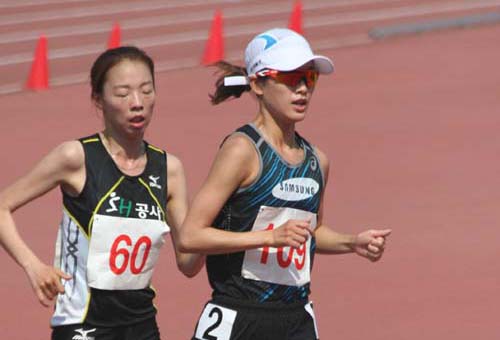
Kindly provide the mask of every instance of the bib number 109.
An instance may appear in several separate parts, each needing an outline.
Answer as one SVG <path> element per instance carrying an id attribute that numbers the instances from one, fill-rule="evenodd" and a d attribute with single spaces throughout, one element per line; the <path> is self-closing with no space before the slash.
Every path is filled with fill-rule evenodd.
<path id="1" fill-rule="evenodd" d="M 288 268 L 292 262 L 292 259 L 297 270 L 301 270 L 304 266 L 306 258 L 306 250 L 307 244 L 303 243 L 300 247 L 296 249 L 289 246 L 288 254 L 284 254 L 283 247 L 279 247 L 276 253 L 277 261 L 281 268 Z M 269 247 L 264 247 L 260 259 L 260 263 L 267 264 L 268 259 L 269 255 Z M 273 230 L 275 225 L 270 223 L 266 230 Z M 297 255 L 294 259 L 294 254 L 295 252 Z"/>
<path id="2" fill-rule="evenodd" d="M 131 238 L 125 234 L 120 234 L 114 241 L 110 251 L 109 264 L 111 271 L 117 275 L 122 275 L 129 266 L 130 268 L 130 272 L 136 275 L 141 273 L 147 261 L 151 249 L 152 243 L 151 239 L 147 236 L 143 236 L 137 239 L 134 245 Z M 129 249 L 132 249 L 130 253 Z"/>

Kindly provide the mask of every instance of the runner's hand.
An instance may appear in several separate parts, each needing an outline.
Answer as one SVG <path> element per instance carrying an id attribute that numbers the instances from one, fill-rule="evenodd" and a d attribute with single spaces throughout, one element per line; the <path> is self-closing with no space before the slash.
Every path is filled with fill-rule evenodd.
<path id="1" fill-rule="evenodd" d="M 383 254 L 385 248 L 386 242 L 386 238 L 391 234 L 392 230 L 388 229 L 383 230 L 369 230 L 359 233 L 356 237 L 353 249 L 357 254 L 370 260 L 374 262 L 379 260 Z"/>
<path id="2" fill-rule="evenodd" d="M 58 269 L 47 265 L 41 262 L 39 262 L 29 266 L 26 271 L 33 289 L 40 303 L 45 306 L 48 307 L 57 295 L 65 292 L 63 285 L 61 283 L 61 278 L 67 280 L 71 279 L 72 277 Z"/>
<path id="3" fill-rule="evenodd" d="M 295 248 L 299 248 L 313 233 L 310 227 L 310 221 L 298 220 L 289 220 L 277 228 L 272 230 L 273 236 L 273 243 L 269 246 L 275 247 L 290 246 Z"/>

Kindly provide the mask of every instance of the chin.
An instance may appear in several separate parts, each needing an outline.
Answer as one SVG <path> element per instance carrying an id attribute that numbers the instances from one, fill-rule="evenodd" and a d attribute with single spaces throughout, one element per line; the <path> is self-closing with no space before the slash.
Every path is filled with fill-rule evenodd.
<path id="1" fill-rule="evenodd" d="M 127 129 L 127 135 L 132 139 L 141 138 L 144 136 L 146 129 L 145 127 L 139 128 L 133 128 L 131 127 Z"/>
<path id="2" fill-rule="evenodd" d="M 293 112 L 293 114 L 289 115 L 291 121 L 292 120 L 294 122 L 299 122 L 303 121 L 306 117 L 306 112 L 301 112 L 303 113 L 297 112 Z"/>

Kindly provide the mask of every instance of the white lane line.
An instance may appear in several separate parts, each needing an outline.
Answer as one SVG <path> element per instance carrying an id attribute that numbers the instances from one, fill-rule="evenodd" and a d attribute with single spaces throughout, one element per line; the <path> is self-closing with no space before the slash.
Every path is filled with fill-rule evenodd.
<path id="1" fill-rule="evenodd" d="M 63 4 L 71 2 L 71 3 L 84 2 L 96 2 L 99 0 L 9 0 L 4 0 L 0 4 L 0 8 L 15 8 L 19 7 L 38 6 L 54 4 Z M 245 0 L 232 0 L 228 2 L 237 3 L 244 1 Z M 214 1 L 205 1 L 206 4 L 214 3 Z M 128 4 L 123 4 L 121 5 L 125 6 Z M 217 1 L 215 0 L 215 4 Z"/>
<path id="2" fill-rule="evenodd" d="M 442 13 L 457 11 L 468 9 L 475 9 L 500 5 L 500 0 L 480 0 L 472 2 L 468 1 L 459 4 L 456 2 L 451 3 L 428 5 L 412 6 L 381 10 L 375 10 L 353 13 L 346 13 L 313 17 L 308 20 L 305 25 L 305 29 L 319 27 L 340 25 L 381 20 L 393 19 L 405 17 L 414 17 L 422 15 Z M 204 30 L 174 33 L 142 38 L 131 39 L 123 42 L 125 44 L 132 44 L 140 47 L 145 48 L 192 42 L 203 41 L 207 39 L 208 32 Z M 49 50 L 49 59 L 53 60 L 90 55 L 102 52 L 105 47 L 105 41 L 101 44 L 91 44 L 78 47 L 72 47 Z M 235 37 L 254 34 L 266 29 L 284 25 L 282 21 L 268 21 L 264 23 L 251 24 L 231 27 L 226 28 L 225 38 Z M 0 66 L 31 62 L 33 53 L 19 53 L 18 54 L 8 55 L 0 58 Z"/>
<path id="3" fill-rule="evenodd" d="M 7 1 L 9 0 L 5 0 L 1 3 L 0 4 L 0 8 L 15 8 L 19 7 L 38 6 L 52 4 L 62 4 L 71 2 L 72 3 L 80 2 L 84 2 L 95 1 L 93 0 L 41 0 L 29 0 L 25 1 L 19 0 L 15 0 Z"/>
<path id="4" fill-rule="evenodd" d="M 432 14 L 448 13 L 452 12 L 468 10 L 475 10 L 487 8 L 494 8 L 500 6 L 500 0 L 485 0 L 481 1 L 464 1 L 460 2 L 456 1 L 452 2 L 435 4 L 429 4 L 413 6 L 408 6 L 396 8 L 380 9 L 357 13 L 348 13 L 330 16 L 330 20 L 334 21 L 336 24 L 340 24 L 362 22 L 382 20 L 403 18 L 404 17 L 414 17 Z M 328 17 L 324 16 L 314 20 L 322 25 L 324 24 L 328 24 Z"/>
<path id="5" fill-rule="evenodd" d="M 316 47 L 315 50 L 319 52 L 324 51 L 368 44 L 374 42 L 365 34 L 360 34 L 358 35 L 352 35 L 333 40 L 322 40 L 312 41 L 312 45 Z M 155 72 L 160 73 L 183 69 L 196 67 L 200 67 L 200 58 L 194 58 L 181 58 L 180 59 L 155 62 Z M 89 74 L 87 73 L 79 73 L 56 77 L 50 80 L 50 87 L 78 84 L 88 82 Z M 0 86 L 0 95 L 4 95 L 25 91 L 27 91 L 22 84 L 17 83 Z M 241 61 L 242 57 L 242 51 L 229 51 L 225 60 L 232 62 Z"/>
<path id="6" fill-rule="evenodd" d="M 189 13 L 181 15 L 166 15 L 143 18 L 121 20 L 120 25 L 123 31 L 127 30 L 160 27 L 206 21 L 212 21 L 214 10 Z M 280 3 L 274 3 L 267 5 L 258 4 L 245 7 L 224 10 L 223 15 L 225 20 L 255 16 L 278 14 L 286 14 L 290 12 L 289 1 Z M 110 32 L 113 21 L 102 21 L 99 23 L 94 23 L 78 25 L 67 27 L 56 27 L 45 29 L 43 33 L 47 38 L 51 38 Z M 401 0 L 347 0 L 334 2 L 321 0 L 322 1 L 310 1 L 303 5 L 303 10 L 309 10 L 326 9 L 343 7 L 349 5 L 382 4 L 386 4 L 390 2 L 397 2 Z M 29 31 L 19 31 L 0 34 L 0 44 L 37 40 L 42 32 L 40 30 L 31 30 Z"/>
<path id="7" fill-rule="evenodd" d="M 128 3 L 126 5 L 120 4 L 109 4 L 75 8 L 62 9 L 58 11 L 43 11 L 37 12 L 12 14 L 0 16 L 0 26 L 16 24 L 24 24 L 33 22 L 85 17 L 90 16 L 99 16 L 112 14 L 137 12 L 176 8 L 210 4 L 236 3 L 234 0 L 213 0 L 209 2 L 206 0 L 180 0 L 160 1 L 152 1 Z"/>
<path id="8" fill-rule="evenodd" d="M 432 19 L 416 22 L 387 25 L 373 28 L 369 32 L 369 37 L 376 39 L 383 39 L 395 36 L 423 33 L 431 31 L 458 28 L 465 28 L 469 26 L 473 26 L 500 23 L 500 12 L 489 12 L 481 14 L 468 15 L 457 18 L 436 19 Z"/>

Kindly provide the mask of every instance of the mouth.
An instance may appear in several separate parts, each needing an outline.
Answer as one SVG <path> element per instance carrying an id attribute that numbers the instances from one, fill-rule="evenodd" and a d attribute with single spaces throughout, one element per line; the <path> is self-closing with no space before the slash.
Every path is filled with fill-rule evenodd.
<path id="1" fill-rule="evenodd" d="M 145 121 L 145 117 L 141 115 L 137 115 L 139 116 L 135 116 L 130 119 L 129 118 L 129 123 L 135 128 L 142 128 L 144 125 Z"/>
<path id="2" fill-rule="evenodd" d="M 303 112 L 306 110 L 308 102 L 308 100 L 304 98 L 300 98 L 302 99 L 299 99 L 292 101 L 292 105 L 294 106 L 295 110 L 299 112 Z"/>

